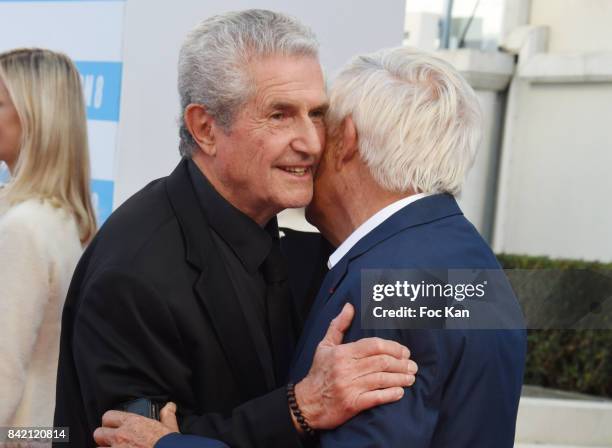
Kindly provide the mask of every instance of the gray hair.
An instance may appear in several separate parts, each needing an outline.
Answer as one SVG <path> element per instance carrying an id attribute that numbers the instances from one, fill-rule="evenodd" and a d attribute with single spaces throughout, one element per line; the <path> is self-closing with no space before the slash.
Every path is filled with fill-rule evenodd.
<path id="1" fill-rule="evenodd" d="M 396 48 L 354 58 L 339 74 L 331 89 L 327 122 L 330 134 L 337 131 L 344 118 L 351 116 L 358 133 L 360 155 L 379 185 L 389 191 L 404 192 L 411 188 L 415 191 L 456 194 L 460 192 L 465 176 L 472 165 L 481 136 L 482 121 L 479 103 L 474 91 L 461 75 L 449 64 L 442 60 L 414 49 Z"/>
<path id="2" fill-rule="evenodd" d="M 180 51 L 178 67 L 178 87 L 181 103 L 180 132 L 180 152 L 183 157 L 191 157 L 197 146 L 185 125 L 183 114 L 187 106 L 194 103 L 204 105 L 209 113 L 223 129 L 229 132 L 238 109 L 252 97 L 255 88 L 250 81 L 246 65 L 253 59 L 274 55 L 314 57 L 318 59 L 318 43 L 312 31 L 291 17 L 267 10 L 252 9 L 238 12 L 231 12 L 206 19 L 194 28 L 188 35 Z"/>

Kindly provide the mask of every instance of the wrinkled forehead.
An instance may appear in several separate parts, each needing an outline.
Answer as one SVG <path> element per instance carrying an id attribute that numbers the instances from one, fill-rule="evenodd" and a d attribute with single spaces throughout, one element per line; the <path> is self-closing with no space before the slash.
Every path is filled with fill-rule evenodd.
<path id="1" fill-rule="evenodd" d="M 317 58 L 309 56 L 270 56 L 253 60 L 249 65 L 248 69 L 253 94 L 252 98 L 258 107 L 263 109 L 279 104 L 308 109 L 326 107 L 328 101 L 327 96 L 325 80 L 321 66 Z"/>

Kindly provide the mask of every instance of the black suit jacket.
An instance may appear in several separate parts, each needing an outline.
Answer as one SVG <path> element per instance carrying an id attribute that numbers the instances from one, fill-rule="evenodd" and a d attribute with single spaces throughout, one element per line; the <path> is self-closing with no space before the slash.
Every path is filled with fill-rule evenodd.
<path id="1" fill-rule="evenodd" d="M 94 445 L 92 433 L 100 425 L 102 413 L 132 398 L 145 397 L 164 402 L 171 400 L 178 404 L 180 425 L 183 432 L 206 436 L 222 440 L 233 447 L 299 447 L 299 440 L 290 420 L 284 387 L 274 385 L 273 366 L 259 358 L 268 348 L 265 334 L 249 331 L 244 303 L 249 297 L 237 297 L 211 237 L 209 227 L 195 195 L 187 170 L 187 162 L 183 160 L 170 176 L 153 182 L 127 201 L 109 218 L 83 256 L 74 275 L 63 312 L 54 425 L 70 427 L 70 446 L 81 448 Z M 308 303 L 298 305 L 297 314 L 308 312 Z M 308 275 L 314 275 L 319 271 L 312 269 Z M 301 248 L 301 239 L 293 247 Z"/>

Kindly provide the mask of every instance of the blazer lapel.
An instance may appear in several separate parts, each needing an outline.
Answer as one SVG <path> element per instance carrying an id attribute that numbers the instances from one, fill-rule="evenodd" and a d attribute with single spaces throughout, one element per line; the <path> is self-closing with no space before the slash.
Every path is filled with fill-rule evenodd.
<path id="1" fill-rule="evenodd" d="M 338 264 L 342 264 L 346 270 L 351 261 L 368 252 L 371 248 L 404 230 L 455 215 L 461 215 L 462 213 L 453 196 L 448 194 L 435 194 L 437 195 L 428 196 L 408 205 L 391 216 L 359 241 L 349 251 Z M 335 289 L 343 276 L 337 275 L 338 282 L 331 287 Z"/>
<path id="2" fill-rule="evenodd" d="M 307 339 L 313 327 L 317 321 L 316 317 L 319 312 L 327 302 L 328 298 L 333 294 L 330 287 L 334 280 L 333 271 L 329 271 L 325 277 L 311 309 L 302 332 L 295 349 L 291 364 L 291 371 L 300 357 Z"/>
<path id="3" fill-rule="evenodd" d="M 462 213 L 453 196 L 446 194 L 438 194 L 423 198 L 405 207 L 390 217 L 363 238 L 328 272 L 310 313 L 303 332 L 298 343 L 292 364 L 294 366 L 304 347 L 306 339 L 312 327 L 316 321 L 316 316 L 327 303 L 329 299 L 335 292 L 346 275 L 350 262 L 367 252 L 373 247 L 381 242 L 406 229 Z"/>
<path id="4" fill-rule="evenodd" d="M 275 384 L 273 367 L 270 355 L 262 359 L 262 355 L 270 351 L 266 341 L 262 339 L 263 334 L 254 334 L 247 322 L 244 311 L 239 299 L 233 290 L 232 284 L 223 264 L 211 262 L 202 273 L 195 286 L 195 291 L 206 308 L 226 357 L 236 375 L 236 379 L 246 398 L 254 398 L 273 389 Z"/>
<path id="5" fill-rule="evenodd" d="M 213 242 L 208 224 L 198 202 L 188 174 L 187 161 L 183 160 L 167 179 L 166 187 L 169 198 L 182 230 L 185 244 L 187 261 L 201 273 L 193 288 L 209 316 L 225 355 L 235 375 L 235 380 L 243 397 L 247 399 L 259 396 L 271 388 L 270 380 L 273 376 L 272 366 L 262 361 L 258 355 L 259 351 L 254 342 L 253 336 L 245 329 L 249 329 L 244 311 L 235 293 L 219 253 Z"/>

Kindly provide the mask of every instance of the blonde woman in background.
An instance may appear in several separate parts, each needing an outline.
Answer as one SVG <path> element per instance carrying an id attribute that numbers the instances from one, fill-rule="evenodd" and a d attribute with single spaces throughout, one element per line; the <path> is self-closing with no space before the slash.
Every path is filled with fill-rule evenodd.
<path id="1" fill-rule="evenodd" d="M 0 54 L 0 160 L 8 166 L 11 177 L 0 193 L 0 426 L 52 426 L 54 406 L 61 314 L 71 276 L 84 247 L 95 234 L 96 224 L 90 196 L 89 160 L 85 109 L 79 75 L 73 63 L 64 55 L 41 49 L 20 49 Z"/>

